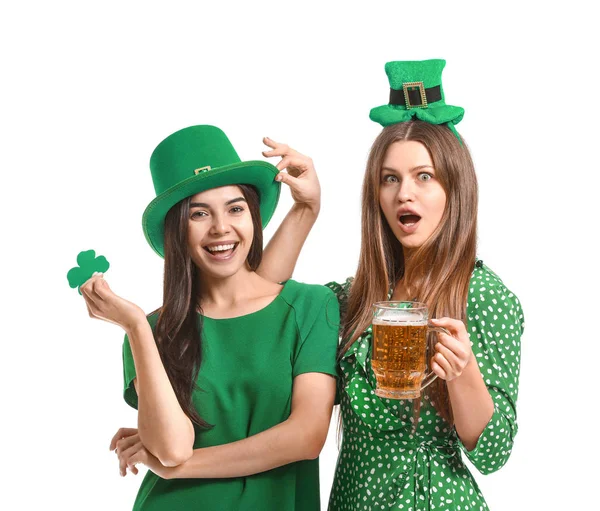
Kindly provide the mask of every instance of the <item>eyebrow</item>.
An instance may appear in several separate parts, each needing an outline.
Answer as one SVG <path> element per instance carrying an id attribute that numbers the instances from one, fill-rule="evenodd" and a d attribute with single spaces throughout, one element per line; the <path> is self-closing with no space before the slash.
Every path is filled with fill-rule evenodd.
<path id="1" fill-rule="evenodd" d="M 208 204 L 206 203 L 202 203 L 194 202 L 190 204 L 190 208 L 198 207 L 199 208 L 206 208 L 210 209 L 212 207 Z M 226 206 L 230 205 L 237 202 L 247 202 L 245 198 L 243 197 L 237 197 L 226 202 L 225 205 Z"/>
<path id="2" fill-rule="evenodd" d="M 423 169 L 428 168 L 434 170 L 436 169 L 431 165 L 418 165 L 408 170 L 412 172 L 414 171 Z M 381 171 L 388 170 L 386 171 L 398 172 L 398 170 L 394 168 L 390 167 L 382 167 Z"/>

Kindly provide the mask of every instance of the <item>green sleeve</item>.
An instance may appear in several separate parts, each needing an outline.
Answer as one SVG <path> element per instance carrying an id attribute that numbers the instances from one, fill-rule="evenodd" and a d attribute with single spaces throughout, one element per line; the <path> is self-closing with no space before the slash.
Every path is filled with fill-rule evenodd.
<path id="1" fill-rule="evenodd" d="M 332 290 L 336 296 L 339 304 L 340 314 L 340 335 L 348 304 L 348 299 L 350 292 L 351 287 L 354 277 L 348 277 L 342 284 L 333 281 L 324 285 Z"/>
<path id="2" fill-rule="evenodd" d="M 340 310 L 340 324 L 338 338 L 338 344 L 341 340 L 343 325 L 348 304 L 348 299 L 351 287 L 354 277 L 348 277 L 342 284 L 334 281 L 325 284 L 336 296 Z M 336 387 L 335 405 L 339 405 L 341 401 L 341 393 L 340 384 L 341 382 L 338 378 L 338 384 Z"/>
<path id="3" fill-rule="evenodd" d="M 123 366 L 124 388 L 124 398 L 127 404 L 128 404 L 137 410 L 138 404 L 138 397 L 133 382 L 136 377 L 136 371 L 133 357 L 128 337 L 129 336 L 125 335 L 123 346 Z"/>
<path id="4" fill-rule="evenodd" d="M 124 392 L 123 396 L 127 404 L 136 409 L 138 408 L 138 398 L 133 381 L 136 377 L 136 370 L 134 361 L 128 337 L 129 336 L 125 335 L 122 352 L 123 366 Z M 153 313 L 148 316 L 148 321 L 154 331 L 155 325 L 158 317 L 157 313 Z"/>
<path id="5" fill-rule="evenodd" d="M 486 268 L 476 270 L 471 281 L 467 311 L 469 333 L 473 351 L 483 378 L 494 403 L 494 411 L 492 417 L 479 438 L 475 448 L 469 451 L 458 441 L 470 461 L 482 474 L 489 474 L 501 468 L 509 458 L 518 429 L 516 410 L 520 365 L 521 337 L 524 327 L 523 312 L 518 298 L 504 286 L 501 280 Z"/>
<path id="6" fill-rule="evenodd" d="M 336 376 L 336 355 L 338 343 L 339 315 L 338 301 L 332 292 L 321 287 L 322 291 L 311 302 L 311 308 L 315 309 L 316 314 L 308 314 L 304 316 L 310 318 L 309 323 L 299 324 L 298 329 L 300 340 L 293 363 L 293 377 L 308 372 L 319 372 Z M 304 321 L 304 317 L 298 317 L 297 321 Z"/>

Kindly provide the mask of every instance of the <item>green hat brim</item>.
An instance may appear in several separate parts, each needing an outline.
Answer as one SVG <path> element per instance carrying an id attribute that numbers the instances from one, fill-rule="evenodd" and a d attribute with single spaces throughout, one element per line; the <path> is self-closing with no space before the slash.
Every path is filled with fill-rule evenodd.
<path id="1" fill-rule="evenodd" d="M 260 211 L 263 229 L 265 228 L 272 217 L 277 205 L 280 196 L 281 184 L 273 179 L 280 172 L 277 168 L 268 162 L 260 161 L 245 161 L 217 168 L 194 175 L 159 195 L 147 206 L 142 218 L 143 231 L 148 242 L 152 248 L 159 256 L 164 257 L 164 220 L 167 213 L 174 205 L 186 198 L 206 190 L 223 186 L 245 184 L 254 186 L 258 191 L 260 198 Z"/>
<path id="2" fill-rule="evenodd" d="M 370 119 L 384 126 L 414 120 L 421 120 L 433 124 L 444 124 L 450 122 L 455 125 L 462 120 L 464 113 L 464 108 L 445 104 L 440 106 L 431 105 L 427 108 L 413 108 L 409 109 L 392 105 L 384 105 L 373 108 L 370 112 Z"/>

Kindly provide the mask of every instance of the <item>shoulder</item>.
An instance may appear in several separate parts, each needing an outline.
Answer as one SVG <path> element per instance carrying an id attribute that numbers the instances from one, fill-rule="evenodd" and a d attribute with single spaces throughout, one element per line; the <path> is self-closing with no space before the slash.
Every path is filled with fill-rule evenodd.
<path id="1" fill-rule="evenodd" d="M 500 294 L 509 298 L 513 299 L 518 303 L 518 299 L 514 293 L 508 289 L 501 278 L 486 265 L 482 261 L 478 261 L 471 276 L 469 287 L 469 295 L 482 295 L 488 297 Z"/>
<path id="2" fill-rule="evenodd" d="M 481 317 L 491 316 L 492 319 L 501 322 L 507 321 L 520 324 L 521 328 L 523 327 L 523 314 L 521 304 L 517 296 L 508 288 L 500 277 L 487 266 L 480 261 L 478 261 L 470 280 L 467 307 L 467 314 L 470 321 L 478 322 L 484 318 Z"/>
<path id="3" fill-rule="evenodd" d="M 309 302 L 316 301 L 320 303 L 323 303 L 335 296 L 334 292 L 327 287 L 322 285 L 301 283 L 290 279 L 285 283 L 284 288 L 281 293 L 281 298 L 285 300 L 288 304 L 293 305 L 299 302 Z"/>
<path id="4" fill-rule="evenodd" d="M 317 323 L 326 323 L 331 325 L 336 328 L 339 327 L 339 308 L 337 299 L 334 293 L 328 288 L 322 285 L 306 284 L 290 280 L 286 282 L 280 297 L 293 309 L 299 331 L 302 337 Z"/>
<path id="5" fill-rule="evenodd" d="M 161 310 L 160 308 L 156 310 L 147 315 L 147 319 L 152 328 L 154 328 L 157 322 Z"/>
<path id="6" fill-rule="evenodd" d="M 331 281 L 324 285 L 332 290 L 338 296 L 340 293 L 349 292 L 350 289 L 354 280 L 354 276 L 351 276 L 347 278 L 342 282 Z"/>

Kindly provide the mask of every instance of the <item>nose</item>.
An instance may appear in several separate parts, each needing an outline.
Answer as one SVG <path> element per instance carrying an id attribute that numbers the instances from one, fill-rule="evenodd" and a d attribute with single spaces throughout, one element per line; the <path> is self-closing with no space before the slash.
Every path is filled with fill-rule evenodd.
<path id="1" fill-rule="evenodd" d="M 403 179 L 399 185 L 398 189 L 398 193 L 397 195 L 398 201 L 402 203 L 414 200 L 414 195 L 415 191 L 414 187 L 414 183 L 412 183 L 410 179 Z"/>
<path id="2" fill-rule="evenodd" d="M 214 214 L 212 218 L 212 222 L 210 230 L 210 233 L 217 236 L 228 234 L 231 231 L 230 226 L 226 220 L 225 215 L 221 214 Z"/>

